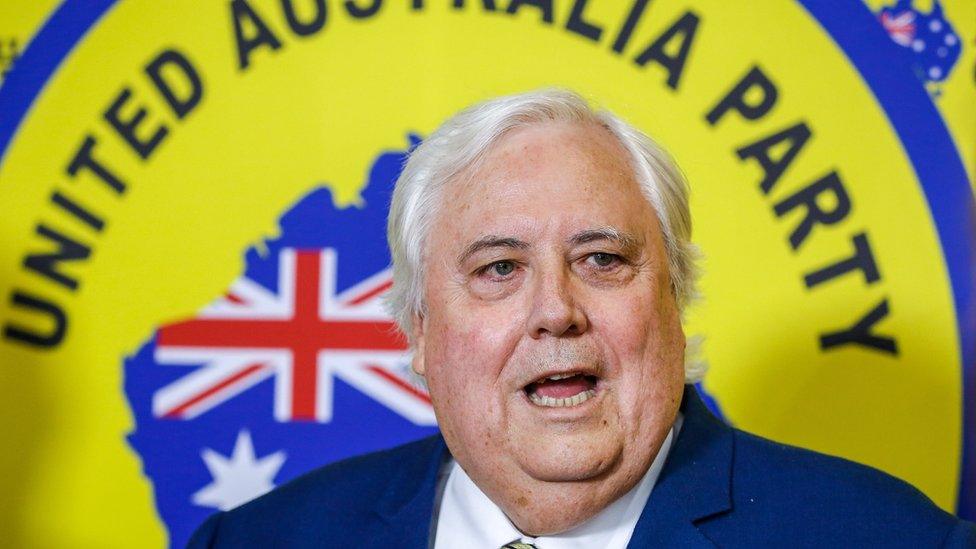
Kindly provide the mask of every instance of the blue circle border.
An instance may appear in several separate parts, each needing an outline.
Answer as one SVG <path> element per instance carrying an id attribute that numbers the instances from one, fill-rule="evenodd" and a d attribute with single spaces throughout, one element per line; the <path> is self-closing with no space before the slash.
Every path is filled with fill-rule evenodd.
<path id="1" fill-rule="evenodd" d="M 920 181 L 939 236 L 953 292 L 960 349 L 963 392 L 962 429 L 962 455 L 957 510 L 958 516 L 970 520 L 976 518 L 975 438 L 972 431 L 976 424 L 976 395 L 974 391 L 974 370 L 976 366 L 976 239 L 976 206 L 968 177 L 957 149 L 941 116 L 925 88 L 911 71 L 912 62 L 906 49 L 899 47 L 890 39 L 869 9 L 862 2 L 799 0 L 839 46 L 867 83 L 899 136 Z"/>
<path id="2" fill-rule="evenodd" d="M 908 53 L 890 40 L 864 3 L 835 0 L 797 0 L 832 38 L 862 76 L 894 127 L 915 169 L 937 229 L 953 292 L 962 364 L 963 400 L 963 447 L 957 513 L 961 518 L 976 520 L 976 437 L 972 431 L 976 424 L 976 307 L 976 204 L 964 166 L 942 118 L 925 89 L 912 72 Z M 66 0 L 54 12 L 31 41 L 0 89 L 0 164 L 5 158 L 10 142 L 33 103 L 51 77 L 84 35 L 115 4 L 115 0 Z"/>

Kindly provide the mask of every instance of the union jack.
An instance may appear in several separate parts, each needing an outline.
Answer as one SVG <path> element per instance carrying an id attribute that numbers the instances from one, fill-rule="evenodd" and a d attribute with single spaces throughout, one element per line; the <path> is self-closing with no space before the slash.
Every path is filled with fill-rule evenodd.
<path id="1" fill-rule="evenodd" d="M 410 378 L 406 342 L 382 308 L 380 298 L 392 285 L 392 273 L 387 268 L 337 295 L 335 290 L 337 257 L 335 250 L 328 248 L 319 250 L 283 249 L 278 256 L 278 287 L 276 292 L 242 275 L 224 296 L 208 306 L 195 318 L 162 327 L 158 332 L 154 358 L 158 364 L 200 367 L 155 392 L 152 411 L 157 418 L 190 419 L 216 407 L 270 377 L 275 377 L 274 417 L 279 421 L 331 421 L 334 375 L 418 425 L 436 424 L 428 393 Z"/>
<path id="2" fill-rule="evenodd" d="M 910 11 L 903 11 L 894 15 L 887 12 L 882 12 L 880 16 L 880 20 L 885 30 L 895 42 L 902 46 L 910 46 L 916 34 L 916 26 L 915 24 L 916 14 Z"/>

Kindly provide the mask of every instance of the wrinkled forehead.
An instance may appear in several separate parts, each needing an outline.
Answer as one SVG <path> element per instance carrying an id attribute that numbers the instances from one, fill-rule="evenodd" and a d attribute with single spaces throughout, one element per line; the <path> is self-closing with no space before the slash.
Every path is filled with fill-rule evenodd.
<path id="1" fill-rule="evenodd" d="M 586 230 L 609 229 L 642 236 L 658 228 L 657 216 L 641 191 L 629 153 L 609 130 L 592 122 L 547 122 L 521 127 L 505 134 L 476 162 L 447 184 L 442 197 L 440 214 L 435 220 L 432 241 L 459 246 L 488 234 L 499 236 L 518 234 L 524 238 L 538 236 L 540 231 L 552 229 L 564 236 Z"/>
<path id="2" fill-rule="evenodd" d="M 447 204 L 460 197 L 473 195 L 504 198 L 504 193 L 526 191 L 537 186 L 555 196 L 563 188 L 558 185 L 559 181 L 581 180 L 590 183 L 589 187 L 580 186 L 574 190 L 579 193 L 595 190 L 600 186 L 619 184 L 625 180 L 636 180 L 628 152 L 610 131 L 594 122 L 580 122 L 551 121 L 530 124 L 507 131 L 491 143 L 486 150 L 447 183 L 445 197 Z"/>
<path id="3" fill-rule="evenodd" d="M 453 180 L 448 182 L 448 187 L 456 187 L 485 180 L 486 170 L 496 171 L 500 169 L 517 170 L 553 158 L 563 158 L 567 160 L 588 160 L 588 163 L 576 162 L 573 167 L 605 170 L 615 172 L 623 176 L 634 176 L 635 172 L 630 154 L 612 131 L 597 120 L 543 121 L 529 123 L 512 128 L 500 134 L 468 165 L 463 168 Z"/>

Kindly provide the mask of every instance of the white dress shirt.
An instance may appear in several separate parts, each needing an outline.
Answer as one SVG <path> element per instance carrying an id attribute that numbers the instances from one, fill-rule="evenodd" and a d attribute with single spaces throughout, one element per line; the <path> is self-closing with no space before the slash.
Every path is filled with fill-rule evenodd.
<path id="1" fill-rule="evenodd" d="M 683 418 L 679 412 L 674 424 L 645 475 L 633 488 L 589 520 L 568 531 L 556 535 L 536 537 L 526 536 L 517 529 L 499 507 L 490 500 L 453 459 L 448 465 L 450 469 L 440 503 L 433 549 L 483 548 L 498 549 L 509 542 L 520 541 L 533 544 L 540 549 L 625 549 L 660 473 Z"/>

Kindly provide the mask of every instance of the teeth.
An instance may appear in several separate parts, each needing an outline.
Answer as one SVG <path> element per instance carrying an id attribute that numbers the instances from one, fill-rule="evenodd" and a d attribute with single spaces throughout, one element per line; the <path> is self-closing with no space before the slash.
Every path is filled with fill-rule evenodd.
<path id="1" fill-rule="evenodd" d="M 546 396 L 541 396 L 534 393 L 530 395 L 530 399 L 534 404 L 546 407 L 569 407 L 578 405 L 595 396 L 596 394 L 595 390 L 591 389 L 581 392 L 571 397 L 563 398 L 554 398 Z"/>
<path id="2" fill-rule="evenodd" d="M 549 380 L 560 380 L 570 378 L 575 376 L 578 374 L 556 374 L 558 375 L 554 375 L 547 378 Z"/>

